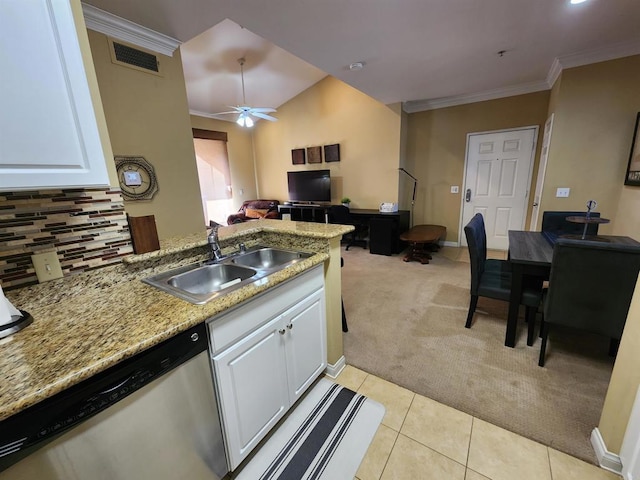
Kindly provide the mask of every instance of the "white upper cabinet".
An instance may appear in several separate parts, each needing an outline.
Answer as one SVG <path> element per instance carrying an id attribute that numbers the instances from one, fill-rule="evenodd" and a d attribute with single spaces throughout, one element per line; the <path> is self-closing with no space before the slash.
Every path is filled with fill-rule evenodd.
<path id="1" fill-rule="evenodd" d="M 70 0 L 1 0 L 0 5 L 0 107 L 0 190 L 15 190 L 88 186 L 107 186 L 109 182 L 106 161 L 86 72 L 94 66 L 83 64 L 81 40 L 87 52 L 89 47 L 86 37 L 79 38 Z"/>

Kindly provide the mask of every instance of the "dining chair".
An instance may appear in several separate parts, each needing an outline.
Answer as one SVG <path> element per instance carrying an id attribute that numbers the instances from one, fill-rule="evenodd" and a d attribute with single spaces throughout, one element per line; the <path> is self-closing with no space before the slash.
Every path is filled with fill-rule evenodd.
<path id="1" fill-rule="evenodd" d="M 560 235 L 582 235 L 584 230 L 584 224 L 574 223 L 567 221 L 566 218 L 570 216 L 586 216 L 586 212 L 582 211 L 543 211 L 541 230 L 544 236 L 553 244 Z M 586 234 L 593 236 L 598 234 L 598 223 L 587 224 Z M 590 212 L 590 217 L 600 217 L 600 212 Z"/>
<path id="2" fill-rule="evenodd" d="M 346 250 L 355 245 L 367 249 L 367 241 L 361 237 L 366 233 L 367 225 L 354 219 L 350 214 L 348 207 L 341 205 L 331 205 L 328 210 L 328 222 L 334 224 L 353 225 L 355 230 L 344 236 L 348 236 Z"/>
<path id="3" fill-rule="evenodd" d="M 478 212 L 464 228 L 468 246 L 471 266 L 471 276 L 470 303 L 465 328 L 471 328 L 473 317 L 480 296 L 509 302 L 511 290 L 511 273 L 508 260 L 487 259 L 486 232 L 483 216 Z M 541 301 L 542 282 L 535 279 L 524 283 L 521 304 L 526 305 L 526 313 L 525 317 L 528 324 L 527 344 L 532 346 L 534 338 L 535 319 L 538 307 Z"/>
<path id="4" fill-rule="evenodd" d="M 609 337 L 616 346 L 622 335 L 629 307 L 640 269 L 640 247 L 602 242 L 565 239 L 559 238 L 554 248 L 549 284 L 543 299 L 542 339 L 538 366 L 544 366 L 546 349 L 549 333 L 553 325 L 561 325 Z M 615 349 L 609 353 L 615 355 Z"/>

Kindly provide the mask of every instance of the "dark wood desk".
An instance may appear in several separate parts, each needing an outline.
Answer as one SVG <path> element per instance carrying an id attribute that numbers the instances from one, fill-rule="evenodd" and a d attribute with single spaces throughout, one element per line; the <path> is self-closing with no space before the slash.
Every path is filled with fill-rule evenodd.
<path id="1" fill-rule="evenodd" d="M 349 211 L 350 215 L 369 227 L 369 249 L 372 254 L 390 255 L 401 252 L 406 245 L 400 241 L 400 234 L 409 229 L 410 214 L 409 210 L 403 210 L 388 213 L 373 209 L 359 209 L 351 208 Z M 280 214 L 289 214 L 294 221 L 302 221 L 324 223 L 328 222 L 327 213 L 331 205 L 309 204 L 296 204 L 286 205 L 282 204 L 277 207 Z"/>
<path id="2" fill-rule="evenodd" d="M 540 232 L 518 231 L 509 231 L 509 259 L 512 270 L 512 281 L 505 341 L 505 346 L 514 347 L 516 338 L 518 317 L 523 281 L 525 277 L 529 276 L 549 278 L 553 255 L 553 244 Z M 586 236 L 585 241 L 600 241 L 628 245 L 640 245 L 637 241 L 629 237 L 623 236 Z"/>
<path id="3" fill-rule="evenodd" d="M 409 229 L 410 213 L 408 210 L 400 210 L 397 212 L 380 212 L 374 209 L 350 209 L 350 214 L 369 226 L 369 250 L 371 254 L 390 255 L 395 253 L 399 253 L 404 249 L 405 245 L 400 239 L 400 235 L 404 232 Z"/>

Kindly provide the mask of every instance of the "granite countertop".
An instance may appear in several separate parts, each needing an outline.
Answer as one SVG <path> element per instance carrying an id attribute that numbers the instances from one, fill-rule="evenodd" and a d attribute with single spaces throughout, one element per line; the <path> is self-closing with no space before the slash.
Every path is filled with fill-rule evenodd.
<path id="1" fill-rule="evenodd" d="M 7 292 L 7 297 L 16 307 L 29 312 L 35 321 L 23 330 L 0 341 L 0 421 L 96 374 L 141 351 L 161 342 L 289 279 L 329 258 L 328 240 L 353 230 L 350 226 L 274 220 L 259 220 L 222 228 L 218 231 L 224 255 L 236 250 L 237 243 L 242 242 L 248 246 L 265 245 L 315 252 L 312 256 L 252 284 L 247 285 L 204 305 L 194 305 L 141 282 L 140 279 L 172 268 L 206 259 L 208 255 L 206 232 L 161 242 L 161 250 L 144 254 L 125 257 L 123 264 Z"/>

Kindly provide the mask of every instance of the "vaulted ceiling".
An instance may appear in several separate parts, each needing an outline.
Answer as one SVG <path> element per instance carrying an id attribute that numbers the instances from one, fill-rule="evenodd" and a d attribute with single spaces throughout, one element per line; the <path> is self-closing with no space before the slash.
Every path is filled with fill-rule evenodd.
<path id="1" fill-rule="evenodd" d="M 296 0 L 85 0 L 91 5 L 183 42 L 182 51 L 190 109 L 205 114 L 214 114 L 227 106 L 242 104 L 238 58 L 246 57 L 245 74 L 247 103 L 256 106 L 278 107 L 328 74 L 339 79 L 384 103 L 405 102 L 405 110 L 413 111 L 478 99 L 547 89 L 560 69 L 640 53 L 640 7 L 637 0 L 590 0 L 573 6 L 566 0 L 326 0 L 320 1 Z M 350 70 L 349 65 L 361 61 L 365 66 L 360 70 Z"/>

